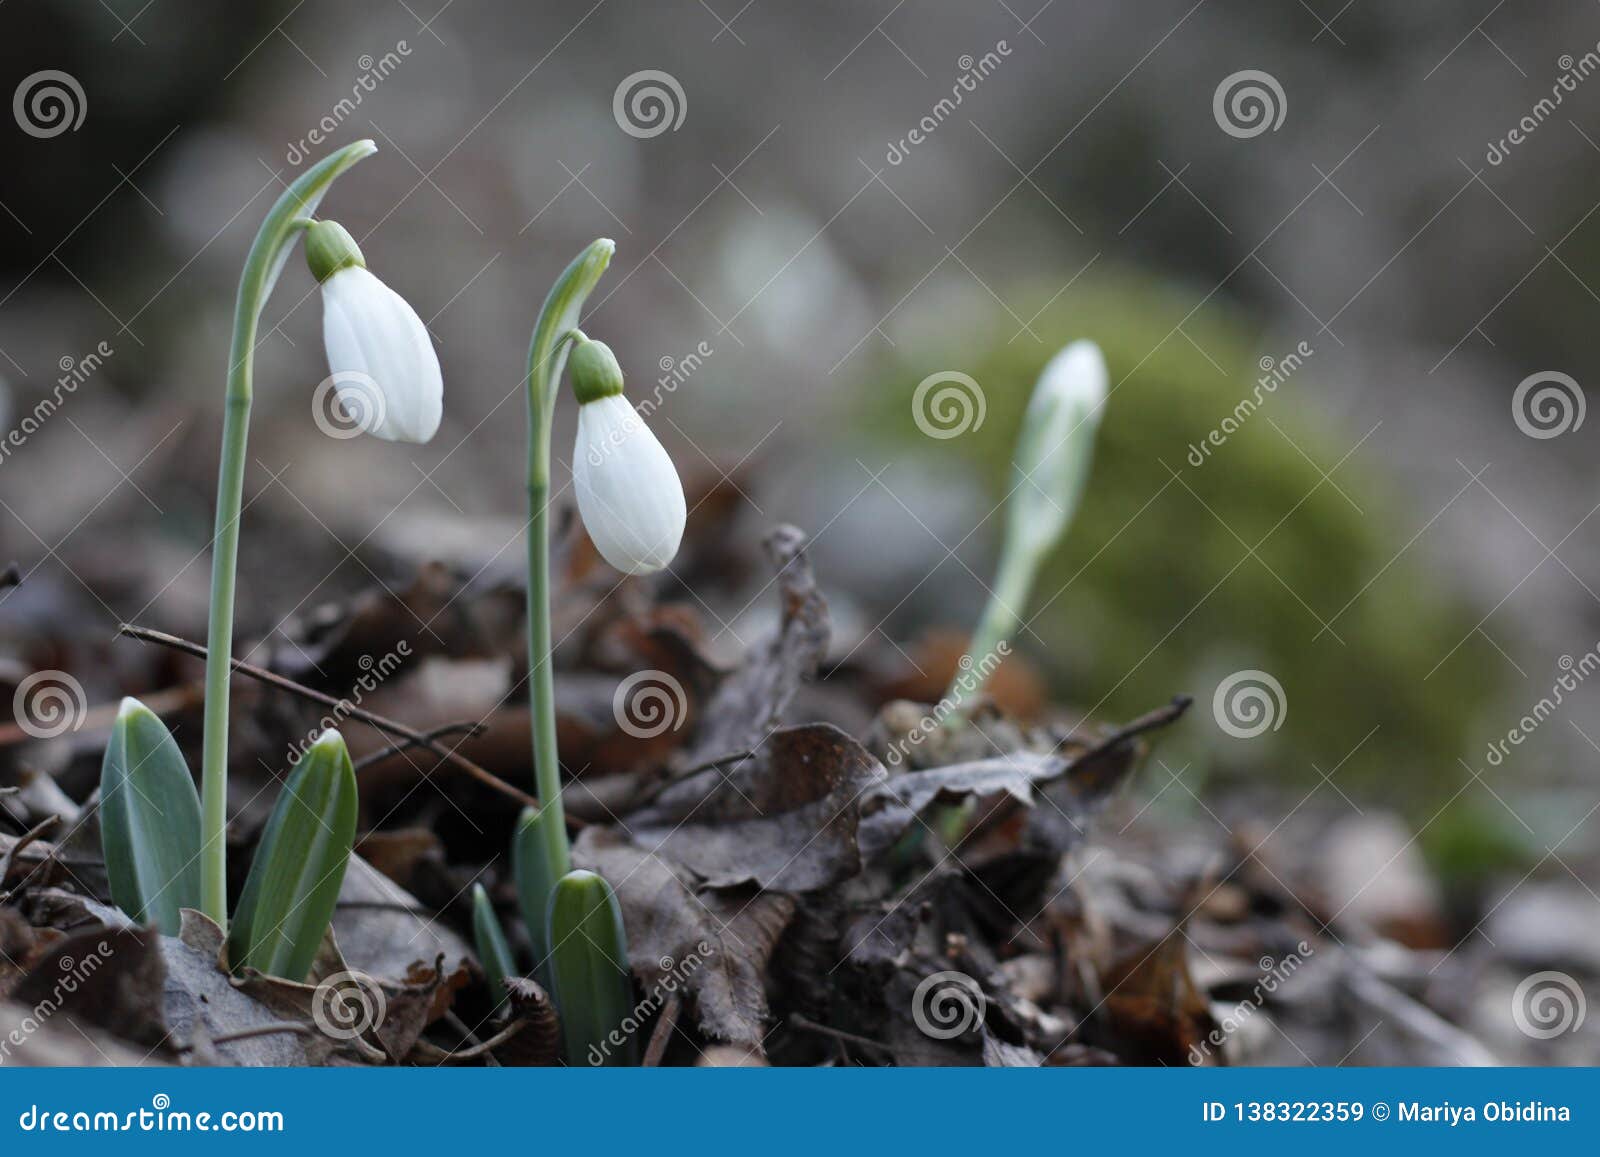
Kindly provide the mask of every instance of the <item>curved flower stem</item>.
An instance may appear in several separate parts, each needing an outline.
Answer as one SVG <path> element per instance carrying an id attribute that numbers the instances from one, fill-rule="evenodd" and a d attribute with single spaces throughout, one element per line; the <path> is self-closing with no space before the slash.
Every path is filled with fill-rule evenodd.
<path id="1" fill-rule="evenodd" d="M 612 240 L 601 239 L 592 243 L 568 265 L 551 289 L 537 319 L 530 343 L 526 376 L 528 395 L 528 485 L 529 503 L 527 617 L 529 684 L 536 790 L 546 822 L 541 826 L 547 845 L 545 862 L 560 867 L 557 879 L 570 869 L 557 749 L 551 648 L 549 511 L 551 426 L 557 389 L 583 305 L 606 268 L 615 249 Z"/>
<path id="2" fill-rule="evenodd" d="M 999 649 L 1010 640 L 1018 629 L 1040 561 L 1037 554 L 1012 548 L 1009 543 L 1004 551 L 989 599 L 971 638 L 966 652 L 945 694 L 950 709 L 944 721 L 948 728 L 959 728 L 964 718 L 963 706 L 983 689 L 987 674 L 997 662 Z"/>
<path id="3" fill-rule="evenodd" d="M 238 291 L 230 355 L 214 535 L 206 669 L 202 777 L 201 903 L 205 914 L 226 930 L 226 827 L 229 696 L 238 538 L 249 416 L 253 391 L 253 359 L 261 313 L 295 242 L 334 179 L 377 149 L 368 139 L 339 150 L 305 172 L 286 189 L 268 213 L 247 256 Z"/>

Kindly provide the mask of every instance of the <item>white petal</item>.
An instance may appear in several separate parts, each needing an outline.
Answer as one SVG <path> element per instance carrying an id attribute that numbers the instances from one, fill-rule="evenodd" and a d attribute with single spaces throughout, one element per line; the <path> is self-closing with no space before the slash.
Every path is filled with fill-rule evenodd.
<path id="1" fill-rule="evenodd" d="M 580 405 L 573 465 L 573 481 L 582 520 L 598 551 L 610 565 L 627 574 L 642 574 L 662 569 L 674 558 L 680 544 L 686 521 L 686 505 L 680 480 L 668 454 L 623 395 L 613 395 Z"/>
<path id="2" fill-rule="evenodd" d="M 336 387 L 348 413 L 359 418 L 367 432 L 389 441 L 428 442 L 437 430 L 442 416 L 442 374 L 426 328 L 414 310 L 402 298 L 364 268 L 351 267 L 337 271 L 323 283 L 324 335 L 330 368 L 336 376 Z"/>

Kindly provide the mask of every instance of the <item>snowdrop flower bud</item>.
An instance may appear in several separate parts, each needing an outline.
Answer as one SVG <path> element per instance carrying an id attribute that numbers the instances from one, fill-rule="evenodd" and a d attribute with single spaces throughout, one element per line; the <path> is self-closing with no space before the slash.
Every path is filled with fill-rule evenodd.
<path id="1" fill-rule="evenodd" d="M 361 416 L 365 431 L 385 440 L 425 443 L 437 432 L 442 413 L 442 375 L 437 357 L 423 321 L 403 299 L 368 271 L 361 253 L 348 232 L 332 221 L 316 221 L 306 229 L 305 252 L 312 273 L 321 284 L 324 307 L 324 337 L 333 384 L 347 413 Z"/>
<path id="2" fill-rule="evenodd" d="M 1014 460 L 1015 484 L 1009 497 L 1006 537 L 990 596 L 947 697 L 958 705 L 983 686 L 983 678 L 971 682 L 969 670 L 984 671 L 995 658 L 1007 654 L 1008 643 L 1018 629 L 1038 568 L 1062 538 L 1073 517 L 1086 485 L 1100 418 L 1108 392 L 1108 374 L 1102 353 L 1092 341 L 1077 341 L 1059 352 L 1045 367 L 1028 405 Z M 960 715 L 949 714 L 950 725 L 959 725 Z"/>
<path id="3" fill-rule="evenodd" d="M 623 394 L 623 378 L 614 356 L 605 344 L 579 337 L 568 362 L 574 392 L 580 402 L 572 479 L 582 520 L 598 551 L 611 566 L 627 574 L 645 574 L 665 568 L 677 552 L 686 523 L 686 504 L 680 480 L 667 453 Z"/>
<path id="4" fill-rule="evenodd" d="M 1108 389 L 1108 375 L 1103 355 L 1095 343 L 1084 340 L 1069 344 L 1045 366 L 1029 404 L 1015 458 L 1018 485 L 1010 498 L 1009 548 L 1037 557 L 1047 553 L 1062 536 L 1073 516 L 1084 489 L 1092 459 L 1094 444 Z"/>

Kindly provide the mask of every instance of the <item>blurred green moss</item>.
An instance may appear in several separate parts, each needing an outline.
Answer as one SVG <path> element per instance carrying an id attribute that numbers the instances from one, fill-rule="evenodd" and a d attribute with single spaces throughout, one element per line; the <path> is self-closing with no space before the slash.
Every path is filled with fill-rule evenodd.
<path id="1" fill-rule="evenodd" d="M 1113 382 L 1086 499 L 1064 546 L 1042 572 L 1028 613 L 1039 615 L 1018 646 L 1051 675 L 1058 697 L 1107 720 L 1126 719 L 1183 691 L 1195 695 L 1197 707 L 1161 753 L 1174 772 L 1192 757 L 1219 773 L 1262 773 L 1314 786 L 1328 773 L 1339 788 L 1374 795 L 1415 814 L 1465 777 L 1457 758 L 1469 749 L 1470 722 L 1497 696 L 1496 676 L 1469 638 L 1478 617 L 1445 575 L 1425 570 L 1423 551 L 1403 549 L 1428 515 L 1405 507 L 1373 472 L 1381 462 L 1368 446 L 1349 455 L 1370 425 L 1357 415 L 1350 428 L 1333 429 L 1313 400 L 1320 358 L 1330 358 L 1333 341 L 1308 320 L 1304 333 L 1265 338 L 1227 309 L 1128 275 L 1084 279 L 1051 302 L 1051 290 L 999 292 L 1040 341 L 1005 312 L 925 326 L 937 338 L 902 343 L 882 389 L 869 392 L 870 429 L 908 453 L 957 456 L 984 480 L 997 503 L 1010 488 L 1010 455 L 1027 398 L 1045 361 L 1071 339 L 1092 338 L 1105 351 Z M 1247 667 L 1266 670 L 1282 684 L 1287 706 L 1278 729 L 1247 740 L 1225 734 L 1213 716 L 1212 697 L 1221 679 Z M 912 395 L 925 376 L 945 369 L 969 373 L 984 391 L 983 425 L 946 441 L 929 438 L 913 422 Z M 1264 356 L 1279 362 L 1304 338 L 1312 354 L 1196 466 L 1189 455 L 1256 390 Z M 1003 519 L 996 513 L 983 532 L 997 551 Z"/>
<path id="2" fill-rule="evenodd" d="M 1537 839 L 1510 821 L 1503 807 L 1464 795 L 1460 800 L 1446 807 L 1420 834 L 1419 842 L 1425 856 L 1451 888 L 1468 894 L 1489 884 L 1496 877 L 1513 880 L 1527 876 L 1541 861 L 1543 849 Z"/>

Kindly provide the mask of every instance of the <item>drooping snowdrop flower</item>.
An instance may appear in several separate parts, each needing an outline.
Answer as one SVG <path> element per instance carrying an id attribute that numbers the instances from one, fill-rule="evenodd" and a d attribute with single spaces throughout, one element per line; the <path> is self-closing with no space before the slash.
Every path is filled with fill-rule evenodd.
<path id="1" fill-rule="evenodd" d="M 354 165 L 377 152 L 372 140 L 360 140 L 344 146 L 310 166 L 285 187 L 260 225 L 245 260 L 235 306 L 219 462 L 207 635 L 201 800 L 199 907 L 219 929 L 228 930 L 227 869 L 228 731 L 236 577 L 257 329 L 265 306 L 294 247 L 311 224 L 310 219 L 336 180 Z M 343 262 L 325 248 L 320 251 L 319 281 L 327 279 Z"/>
<path id="2" fill-rule="evenodd" d="M 611 350 L 603 343 L 579 337 L 569 360 L 570 379 L 580 404 L 573 464 L 573 481 L 581 518 L 598 551 L 610 565 L 627 574 L 645 574 L 665 568 L 677 552 L 686 523 L 686 505 L 681 482 L 668 454 L 623 394 L 622 373 Z"/>
<path id="3" fill-rule="evenodd" d="M 324 307 L 324 337 L 333 384 L 342 407 L 365 431 L 385 440 L 425 443 L 436 433 L 442 416 L 442 378 L 439 362 L 424 324 L 407 302 L 367 270 L 361 253 L 350 234 L 334 221 L 316 221 L 307 228 L 305 243 L 308 265 L 321 285 Z"/>

